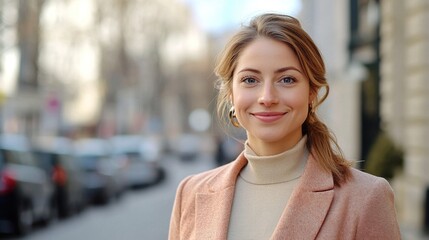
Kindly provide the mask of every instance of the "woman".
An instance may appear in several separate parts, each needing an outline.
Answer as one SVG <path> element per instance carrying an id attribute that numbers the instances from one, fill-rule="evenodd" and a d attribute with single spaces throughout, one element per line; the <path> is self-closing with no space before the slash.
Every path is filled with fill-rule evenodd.
<path id="1" fill-rule="evenodd" d="M 254 18 L 250 23 L 235 34 L 226 47 L 215 70 L 219 78 L 218 110 L 221 116 L 229 108 L 229 119 L 234 126 L 245 128 L 247 135 L 244 151 L 236 160 L 224 166 L 184 179 L 178 188 L 170 225 L 169 239 L 343 239 L 401 239 L 395 211 L 393 192 L 386 180 L 362 172 L 352 168 L 349 162 L 344 159 L 334 138 L 327 128 L 317 117 L 316 110 L 328 95 L 329 88 L 325 78 L 325 66 L 318 49 L 294 17 L 276 14 L 264 14 Z M 320 88 L 325 88 L 324 94 L 319 98 Z"/>

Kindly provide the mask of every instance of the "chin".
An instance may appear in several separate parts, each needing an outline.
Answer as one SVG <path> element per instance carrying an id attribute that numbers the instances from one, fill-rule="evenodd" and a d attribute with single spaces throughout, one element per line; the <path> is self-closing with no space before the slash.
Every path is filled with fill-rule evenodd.
<path id="1" fill-rule="evenodd" d="M 256 138 L 263 142 L 269 143 L 273 143 L 281 141 L 285 139 L 285 136 L 280 135 L 277 133 L 268 133 L 264 134 L 259 134 L 255 135 Z"/>
<path id="2" fill-rule="evenodd" d="M 282 129 L 278 129 L 276 131 L 275 129 L 268 131 L 264 131 L 254 132 L 254 136 L 261 141 L 269 143 L 281 142 L 282 141 L 287 142 L 293 139 L 294 140 L 300 140 L 295 138 L 298 138 L 300 134 L 301 136 L 301 130 L 298 131 L 300 131 L 299 133 L 295 131 L 292 132 L 288 131 L 282 131 Z"/>

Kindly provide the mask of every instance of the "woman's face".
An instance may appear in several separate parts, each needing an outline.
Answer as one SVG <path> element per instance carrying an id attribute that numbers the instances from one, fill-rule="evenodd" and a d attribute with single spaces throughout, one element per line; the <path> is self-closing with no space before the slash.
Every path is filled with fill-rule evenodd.
<path id="1" fill-rule="evenodd" d="M 279 41 L 261 37 L 250 43 L 241 53 L 237 61 L 237 65 L 233 75 L 232 94 L 231 98 L 239 123 L 247 130 L 248 143 L 258 155 L 270 155 L 277 154 L 293 147 L 302 138 L 302 126 L 308 114 L 308 106 L 311 101 L 309 81 L 305 76 L 296 55 L 289 46 Z"/>

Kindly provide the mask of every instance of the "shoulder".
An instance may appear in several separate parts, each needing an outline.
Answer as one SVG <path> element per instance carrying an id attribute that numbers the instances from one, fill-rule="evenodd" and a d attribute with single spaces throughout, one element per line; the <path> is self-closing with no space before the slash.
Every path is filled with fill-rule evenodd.
<path id="1" fill-rule="evenodd" d="M 346 182 L 342 184 L 340 188 L 352 188 L 358 190 L 364 190 L 384 188 L 391 189 L 389 182 L 385 179 L 365 172 L 351 167 L 350 170 L 350 178 Z"/>
<path id="2" fill-rule="evenodd" d="M 362 171 L 354 168 L 351 168 L 351 178 L 349 182 L 349 184 L 356 187 L 365 188 L 371 187 L 378 188 L 387 188 L 391 189 L 391 188 L 387 180 L 381 177 L 376 176 Z"/>
<path id="3" fill-rule="evenodd" d="M 351 167 L 350 171 L 351 173 L 351 177 L 337 189 L 340 192 L 344 192 L 350 195 L 362 204 L 370 204 L 373 200 L 386 201 L 386 200 L 393 201 L 393 191 L 388 181 L 381 177 L 375 176 L 357 169 Z"/>
<path id="4" fill-rule="evenodd" d="M 345 204 L 347 205 L 350 211 L 362 221 L 368 221 L 368 219 L 377 219 L 381 221 L 388 221 L 394 224 L 395 214 L 394 193 L 389 183 L 386 179 L 372 175 L 356 169 L 351 168 L 351 176 L 348 181 L 335 188 L 335 195 L 338 203 Z"/>
<path id="5" fill-rule="evenodd" d="M 346 182 L 344 186 L 347 192 L 352 193 L 351 195 L 352 199 L 350 199 L 354 204 L 353 211 L 358 219 L 358 229 L 356 233 L 356 239 L 400 239 L 400 232 L 396 216 L 396 212 L 394 200 L 394 193 L 389 183 L 386 179 L 369 174 L 356 169 L 351 169 L 351 173 L 352 177 L 349 182 Z"/>

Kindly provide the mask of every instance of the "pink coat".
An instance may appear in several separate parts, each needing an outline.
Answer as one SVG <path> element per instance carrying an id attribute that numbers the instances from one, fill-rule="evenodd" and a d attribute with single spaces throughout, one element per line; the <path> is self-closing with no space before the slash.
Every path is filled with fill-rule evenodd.
<path id="1" fill-rule="evenodd" d="M 329 240 L 338 239 L 342 240 L 353 239 L 395 240 L 401 238 L 395 211 L 393 191 L 385 179 L 377 177 L 352 169 L 352 179 L 338 187 L 334 185 L 332 174 L 322 170 L 310 154 L 305 170 L 284 211 L 275 229 L 271 239 L 275 240 L 286 239 L 298 240 L 319 239 Z M 242 153 L 236 160 L 229 164 L 206 172 L 188 177 L 182 181 L 178 188 L 171 218 L 169 236 L 169 240 L 218 240 L 227 239 L 227 235 L 235 187 L 236 179 L 240 171 L 248 163 Z"/>

